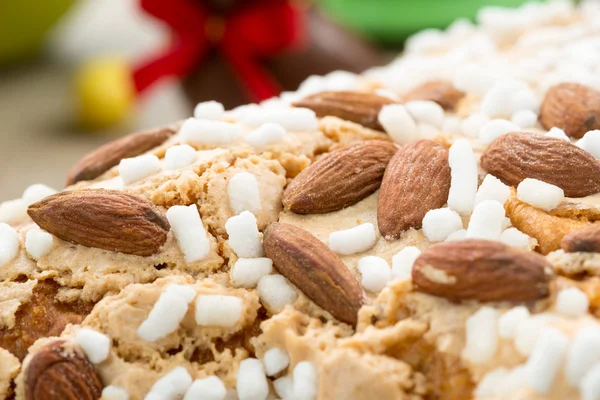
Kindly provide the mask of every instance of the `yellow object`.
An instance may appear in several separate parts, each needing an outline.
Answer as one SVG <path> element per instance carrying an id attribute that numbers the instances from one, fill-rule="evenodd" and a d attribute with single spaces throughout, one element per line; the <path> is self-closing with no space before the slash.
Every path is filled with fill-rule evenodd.
<path id="1" fill-rule="evenodd" d="M 103 129 L 120 123 L 127 119 L 133 107 L 135 99 L 135 89 L 129 65 L 123 59 L 113 58 L 93 60 L 84 65 L 76 75 L 76 92 L 78 104 L 79 120 L 86 129 Z"/>

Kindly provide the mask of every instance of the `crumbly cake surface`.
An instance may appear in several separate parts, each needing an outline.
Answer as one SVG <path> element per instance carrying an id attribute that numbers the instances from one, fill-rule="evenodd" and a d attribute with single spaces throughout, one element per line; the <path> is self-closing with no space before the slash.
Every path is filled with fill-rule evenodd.
<path id="1" fill-rule="evenodd" d="M 199 104 L 194 117 L 158 131 L 138 133 L 109 144 L 85 157 L 69 174 L 68 186 L 59 192 L 40 184 L 31 186 L 21 198 L 0 204 L 0 398 L 36 400 L 57 398 L 177 400 L 480 399 L 600 399 L 600 172 L 600 6 L 595 1 L 530 3 L 518 9 L 485 8 L 479 13 L 477 26 L 461 19 L 443 31 L 427 30 L 409 39 L 405 54 L 389 65 L 357 75 L 341 72 L 310 78 L 297 90 L 260 104 L 225 111 L 215 102 Z"/>

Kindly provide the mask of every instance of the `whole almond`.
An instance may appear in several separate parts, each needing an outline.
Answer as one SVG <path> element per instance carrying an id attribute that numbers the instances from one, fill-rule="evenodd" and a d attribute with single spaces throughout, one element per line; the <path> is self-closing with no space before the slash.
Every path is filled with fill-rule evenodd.
<path id="1" fill-rule="evenodd" d="M 378 116 L 381 109 L 384 105 L 392 104 L 395 102 L 389 98 L 366 92 L 336 91 L 334 92 L 322 92 L 311 95 L 295 103 L 293 106 L 307 108 L 314 110 L 318 117 L 333 116 L 346 120 L 357 123 L 371 129 L 384 131 L 378 120 Z"/>
<path id="2" fill-rule="evenodd" d="M 485 302 L 490 301 L 504 301 L 523 302 L 541 299 L 549 296 L 549 287 L 551 266 L 545 258 L 537 253 L 522 251 L 497 242 L 477 239 L 442 243 L 434 245 L 423 252 L 415 262 L 412 273 L 413 282 L 418 291 L 455 301 L 474 300 Z"/>
<path id="3" fill-rule="evenodd" d="M 490 173 L 502 180 L 507 185 L 516 186 L 526 178 L 534 178 L 557 186 L 563 189 L 567 197 L 583 197 L 600 192 L 600 161 L 587 152 L 574 145 L 563 140 L 529 133 L 509 133 L 494 140 L 481 156 L 481 166 Z"/>
<path id="4" fill-rule="evenodd" d="M 119 191 L 98 189 L 68 191 L 55 194 L 29 206 L 28 213 L 35 223 L 45 230 L 61 239 L 77 244 L 133 255 L 148 256 L 158 252 L 166 240 L 170 227 L 162 212 L 148 200 Z"/>
<path id="5" fill-rule="evenodd" d="M 298 227 L 283 223 L 274 223 L 267 228 L 264 234 L 263 244 L 266 256 L 272 259 L 274 268 L 302 291 L 305 295 L 340 321 L 355 325 L 357 321 L 357 313 L 363 303 L 364 294 L 358 283 L 340 258 L 323 243 L 310 233 Z"/>
<path id="6" fill-rule="evenodd" d="M 134 133 L 108 143 L 100 147 L 86 155 L 72 167 L 68 174 L 66 182 L 66 186 L 85 180 L 93 180 L 117 164 L 123 159 L 137 156 L 150 150 L 155 147 L 159 146 L 174 134 L 175 130 L 171 128 L 162 128 L 149 131 Z"/>
<path id="7" fill-rule="evenodd" d="M 409 92 L 403 97 L 405 101 L 413 101 L 417 100 L 432 101 L 437 103 L 446 110 L 454 110 L 459 102 L 465 95 L 465 93 L 456 89 L 450 82 L 444 81 L 430 81 L 418 86 Z"/>
<path id="8" fill-rule="evenodd" d="M 442 207 L 447 202 L 450 186 L 451 178 L 448 160 L 448 150 L 443 146 L 431 140 L 421 140 L 405 145 L 399 149 L 389 163 L 384 175 L 380 190 L 377 210 L 379 230 L 385 238 L 391 240 L 399 237 L 402 232 L 410 228 L 420 229 L 424 215 L 430 210 Z"/>
<path id="9" fill-rule="evenodd" d="M 540 122 L 547 130 L 556 127 L 563 129 L 567 135 L 576 138 L 581 138 L 586 132 L 600 128 L 600 93 L 589 87 L 575 83 L 561 83 L 550 88 L 546 94 L 540 110 Z"/>
<path id="10" fill-rule="evenodd" d="M 600 253 L 600 223 L 595 223 L 567 234 L 563 239 L 561 245 L 562 248 L 566 253 L 579 252 Z"/>
<path id="11" fill-rule="evenodd" d="M 76 347 L 65 349 L 66 341 L 59 340 L 48 344 L 35 353 L 27 366 L 25 377 L 25 400 L 53 400 L 60 399 L 95 400 L 101 398 L 103 386 L 100 379 L 92 364 L 87 359 L 81 350 Z"/>
<path id="12" fill-rule="evenodd" d="M 285 207 L 296 213 L 303 214 L 325 213 L 335 211 L 354 204 L 375 192 L 380 186 L 386 166 L 398 148 L 394 143 L 377 140 L 370 140 L 338 149 L 324 156 L 304 170 L 289 184 L 284 193 L 282 200 Z"/>

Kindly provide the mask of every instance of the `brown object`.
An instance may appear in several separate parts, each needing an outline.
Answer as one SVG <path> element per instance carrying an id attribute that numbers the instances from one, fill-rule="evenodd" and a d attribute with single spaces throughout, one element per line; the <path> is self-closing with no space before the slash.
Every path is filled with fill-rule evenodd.
<path id="1" fill-rule="evenodd" d="M 133 255 L 148 256 L 156 253 L 166 241 L 170 226 L 162 212 L 148 200 L 116 190 L 90 189 L 77 191 L 68 191 L 55 194 L 29 206 L 28 214 L 41 228 L 64 240 L 77 244 Z"/>
<path id="2" fill-rule="evenodd" d="M 567 197 L 583 197 L 600 192 L 600 161 L 587 152 L 574 145 L 563 140 L 534 134 L 522 133 L 509 133 L 494 140 L 481 156 L 481 166 L 490 173 L 502 180 L 507 185 L 516 186 L 523 180 L 527 178 L 534 178 L 557 186 L 563 189 Z"/>
<path id="3" fill-rule="evenodd" d="M 60 303 L 55 299 L 60 285 L 51 280 L 45 280 L 37 283 L 33 290 L 33 294 L 30 300 L 19 307 L 15 315 L 15 327 L 0 329 L 0 347 L 4 348 L 21 360 L 27 355 L 27 350 L 34 342 L 40 338 L 60 335 L 67 324 L 79 324 L 92 310 L 93 304 L 80 301 L 69 303 Z"/>
<path id="4" fill-rule="evenodd" d="M 465 96 L 465 93 L 455 88 L 450 82 L 444 81 L 429 81 L 415 88 L 402 97 L 406 102 L 418 100 L 431 101 L 438 103 L 443 108 L 446 110 L 454 110 L 459 101 Z"/>
<path id="5" fill-rule="evenodd" d="M 363 291 L 353 276 L 339 257 L 324 244 L 310 233 L 293 225 L 282 223 L 274 223 L 267 228 L 264 234 L 263 244 L 266 256 L 272 259 L 275 269 L 301 290 L 305 295 L 340 321 L 356 325 L 358 312 L 363 303 Z"/>
<path id="6" fill-rule="evenodd" d="M 528 204 L 519 200 L 516 194 L 516 190 L 512 189 L 512 193 L 505 203 L 504 207 L 507 215 L 510 219 L 513 226 L 524 233 L 536 239 L 538 243 L 538 251 L 543 254 L 547 254 L 560 248 L 563 237 L 571 232 L 589 224 L 584 220 L 575 219 L 575 214 L 571 217 L 561 217 L 552 215 L 543 210 Z"/>
<path id="7" fill-rule="evenodd" d="M 556 127 L 563 129 L 567 135 L 576 138 L 580 138 L 588 131 L 600 128 L 600 93 L 586 86 L 575 83 L 561 83 L 550 88 L 547 92 L 541 107 L 540 114 L 540 121 L 547 130 Z"/>
<path id="8" fill-rule="evenodd" d="M 160 145 L 175 133 L 175 130 L 171 128 L 161 128 L 149 131 L 134 133 L 108 143 L 89 153 L 76 163 L 69 172 L 66 182 L 66 186 L 68 186 L 84 180 L 93 180 L 117 164 L 123 159 L 137 156 L 146 152 Z"/>
<path id="9" fill-rule="evenodd" d="M 307 13 L 307 41 L 304 47 L 290 50 L 276 57 L 264 61 L 265 67 L 278 81 L 284 90 L 297 90 L 298 86 L 310 75 L 323 75 L 336 70 L 355 72 L 361 72 L 371 67 L 384 64 L 386 60 L 383 54 L 357 35 L 337 26 L 322 15 L 316 7 L 312 7 Z M 230 65 L 218 53 L 213 51 L 202 62 L 197 69 L 184 79 L 183 88 L 192 105 L 205 101 L 216 100 L 224 104 L 228 109 L 254 101 L 247 95 L 239 78 Z"/>
<path id="10" fill-rule="evenodd" d="M 600 253 L 600 223 L 596 223 L 574 231 L 566 235 L 563 239 L 561 245 L 562 249 L 567 253 L 578 252 L 583 252 Z"/>
<path id="11" fill-rule="evenodd" d="M 38 351 L 28 364 L 25 376 L 25 400 L 95 400 L 100 398 L 103 387 L 99 377 L 94 367 L 87 359 L 81 350 L 76 348 L 65 350 L 65 341 L 59 340 L 48 344 Z"/>
<path id="12" fill-rule="evenodd" d="M 322 92 L 311 95 L 293 104 L 294 106 L 308 108 L 315 111 L 318 117 L 334 116 L 346 120 L 357 123 L 371 129 L 385 131 L 377 119 L 380 111 L 383 106 L 395 103 L 391 99 L 371 93 L 362 92 L 340 91 L 338 92 Z"/>
<path id="13" fill-rule="evenodd" d="M 450 169 L 448 161 L 448 150 L 443 146 L 431 140 L 420 140 L 406 145 L 399 149 L 389 163 L 384 175 L 380 190 L 377 210 L 379 230 L 384 237 L 389 240 L 398 238 L 402 232 L 410 228 L 417 229 L 421 227 L 423 217 L 430 210 L 442 207 L 447 201 L 451 182 Z"/>
<path id="14" fill-rule="evenodd" d="M 284 192 L 282 201 L 285 207 L 296 213 L 303 214 L 325 213 L 338 210 L 356 203 L 373 193 L 380 187 L 386 166 L 398 148 L 394 143 L 378 140 L 370 140 L 338 149 L 324 156 L 302 171 L 289 185 Z"/>
<path id="15" fill-rule="evenodd" d="M 413 281 L 419 291 L 454 301 L 475 300 L 483 302 L 492 301 L 505 301 L 522 302 L 538 300 L 548 296 L 551 266 L 545 258 L 535 253 L 518 250 L 495 241 L 479 240 L 467 240 L 436 244 L 427 249 L 415 262 L 412 274 Z"/>

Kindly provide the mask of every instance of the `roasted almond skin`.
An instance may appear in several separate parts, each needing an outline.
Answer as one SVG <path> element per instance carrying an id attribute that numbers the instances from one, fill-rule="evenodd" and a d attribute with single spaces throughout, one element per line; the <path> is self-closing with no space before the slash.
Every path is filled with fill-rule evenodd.
<path id="1" fill-rule="evenodd" d="M 561 245 L 562 249 L 567 253 L 578 252 L 600 253 L 600 223 L 595 223 L 585 227 L 574 231 L 566 235 L 563 239 Z"/>
<path id="2" fill-rule="evenodd" d="M 468 240 L 436 244 L 427 249 L 415 262 L 412 273 L 412 279 L 418 291 L 447 299 L 454 302 L 473 300 L 484 302 L 497 301 L 528 302 L 544 298 L 549 295 L 549 289 L 551 265 L 544 257 L 536 253 L 522 251 L 494 241 L 473 239 Z"/>
<path id="3" fill-rule="evenodd" d="M 432 101 L 437 103 L 446 110 L 454 110 L 459 102 L 465 95 L 465 93 L 455 88 L 450 82 L 444 81 L 430 81 L 418 86 L 403 96 L 404 100 L 408 102 L 409 101 L 421 100 L 426 101 Z"/>
<path id="4" fill-rule="evenodd" d="M 562 140 L 545 136 L 525 133 L 509 133 L 494 140 L 481 156 L 480 164 L 483 168 L 510 186 L 516 186 L 526 178 L 535 178 L 562 188 L 568 197 L 583 197 L 594 194 L 600 191 L 600 161 L 587 152 L 574 145 Z"/>
<path id="5" fill-rule="evenodd" d="M 166 241 L 170 226 L 163 213 L 148 200 L 119 191 L 99 189 L 89 189 L 77 191 L 68 191 L 55 194 L 29 206 L 28 213 L 32 220 L 43 229 L 63 240 L 89 247 L 93 247 L 132 255 L 149 256 L 159 251 Z"/>
<path id="6" fill-rule="evenodd" d="M 283 223 L 274 223 L 268 227 L 264 233 L 263 244 L 266 256 L 273 260 L 274 268 L 296 286 L 308 297 L 339 320 L 356 326 L 358 312 L 364 301 L 364 292 L 340 258 L 323 243 L 310 233 L 298 227 Z"/>
<path id="7" fill-rule="evenodd" d="M 342 209 L 358 202 L 376 191 L 380 186 L 386 166 L 392 157 L 398 149 L 396 145 L 390 142 L 378 140 L 370 140 L 338 149 L 322 157 L 295 177 L 285 190 L 282 199 L 284 206 L 296 214 L 311 214 L 326 213 Z"/>
<path id="8" fill-rule="evenodd" d="M 410 228 L 417 229 L 421 227 L 423 217 L 430 210 L 442 207 L 447 202 L 450 186 L 451 178 L 448 160 L 448 150 L 443 146 L 431 140 L 420 140 L 403 146 L 398 150 L 389 163 L 384 175 L 379 196 L 377 213 L 379 230 L 384 237 L 389 240 L 396 239 L 406 230 Z"/>
<path id="9" fill-rule="evenodd" d="M 339 91 L 332 92 L 322 92 L 311 95 L 295 103 L 294 106 L 299 107 L 308 108 L 314 111 L 318 117 L 333 116 L 346 120 L 357 123 L 371 129 L 384 131 L 378 120 L 378 116 L 380 111 L 383 106 L 395 103 L 391 99 L 371 93 L 365 92 Z"/>
<path id="10" fill-rule="evenodd" d="M 108 143 L 100 147 L 86 155 L 72 167 L 68 174 L 66 182 L 67 187 L 80 181 L 89 180 L 93 180 L 117 164 L 123 159 L 137 156 L 146 152 L 160 145 L 174 134 L 175 130 L 171 128 L 161 128 L 148 131 L 134 133 Z"/>
<path id="11" fill-rule="evenodd" d="M 589 87 L 575 83 L 561 83 L 550 88 L 546 94 L 540 110 L 540 122 L 548 130 L 553 127 L 557 127 L 563 129 L 567 135 L 576 138 L 580 138 L 588 131 L 600 128 L 600 93 Z"/>
<path id="12" fill-rule="evenodd" d="M 35 354 L 28 364 L 25 376 L 25 400 L 54 400 L 58 399 L 73 400 L 95 400 L 100 398 L 103 387 L 99 377 L 94 368 L 81 351 L 75 348 L 70 350 L 65 349 L 65 341 L 61 340 L 49 343 Z"/>

